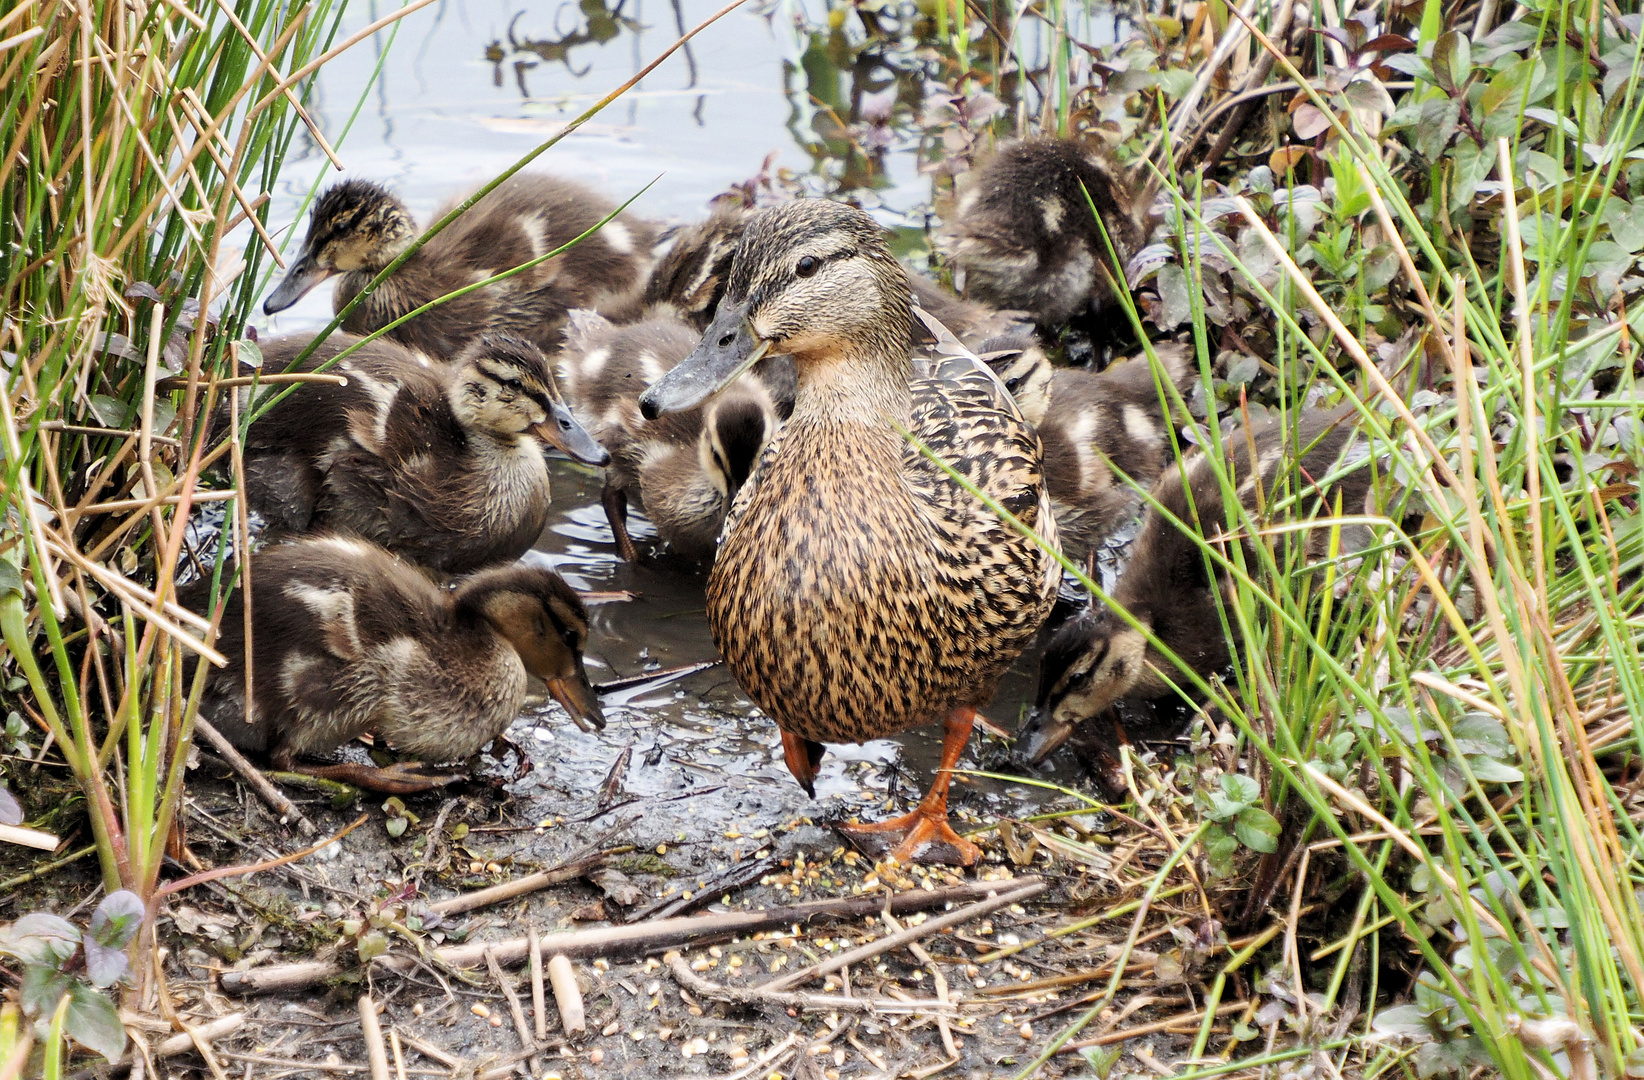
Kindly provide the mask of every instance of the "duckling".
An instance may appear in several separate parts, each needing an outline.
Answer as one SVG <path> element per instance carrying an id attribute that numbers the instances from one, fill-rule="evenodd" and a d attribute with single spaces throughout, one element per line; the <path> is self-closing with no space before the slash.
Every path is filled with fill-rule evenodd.
<path id="1" fill-rule="evenodd" d="M 646 422 L 636 404 L 642 391 L 691 352 L 701 335 L 679 319 L 657 316 L 619 327 L 594 312 L 572 311 L 559 364 L 568 394 L 595 437 L 612 451 L 612 463 L 606 473 L 602 502 L 623 559 L 636 562 L 639 554 L 626 528 L 628 502 L 637 498 L 661 536 L 675 551 L 692 558 L 709 558 L 732 499 L 747 480 L 764 445 L 780 424 L 776 394 L 785 394 L 791 408 L 793 378 L 791 361 L 771 356 L 704 405 Z"/>
<path id="2" fill-rule="evenodd" d="M 464 759 L 503 733 L 525 704 L 528 674 L 537 677 L 584 731 L 604 726 L 604 716 L 583 664 L 589 617 L 580 598 L 557 574 L 540 567 L 513 566 L 479 571 L 446 590 L 381 547 L 354 538 L 318 537 L 262 548 L 253 557 L 253 703 L 248 710 L 245 697 L 243 593 L 234 591 L 220 621 L 219 646 L 230 663 L 208 681 L 199 712 L 240 749 L 267 754 L 274 767 L 346 781 L 375 791 L 406 794 L 456 780 L 404 763 L 383 770 L 361 765 L 297 766 L 297 756 L 327 752 L 368 731 L 421 760 L 439 762 Z M 202 583 L 189 598 L 198 611 L 209 597 Z"/>
<path id="3" fill-rule="evenodd" d="M 355 352 L 331 370 L 347 379 L 347 385 L 313 384 L 300 388 L 251 425 L 244 447 L 247 501 L 275 533 L 342 532 L 364 537 L 430 569 L 452 575 L 519 558 L 538 539 L 546 523 L 551 494 L 542 450 L 547 443 L 588 464 L 605 465 L 610 455 L 591 438 L 561 399 L 544 355 L 529 342 L 505 333 L 479 337 L 447 368 L 382 338 Z M 287 367 L 306 342 L 290 336 L 263 344 L 266 365 L 273 369 Z M 302 366 L 309 371 L 358 340 L 334 333 Z"/>
<path id="4" fill-rule="evenodd" d="M 943 763 L 916 810 L 894 821 L 843 828 L 861 846 L 894 842 L 897 859 L 936 858 L 970 865 L 980 852 L 947 825 L 947 791 L 977 713 L 1050 612 L 1059 579 L 1058 565 L 1046 549 L 1026 539 L 925 456 L 908 432 L 1054 545 L 1054 523 L 1041 476 L 1039 440 L 991 372 L 968 352 L 940 357 L 927 378 L 913 379 L 911 286 L 872 217 L 840 203 L 806 198 L 764 210 L 749 221 L 713 322 L 692 355 L 651 386 L 639 401 L 647 418 L 695 406 L 739 375 L 769 349 L 792 356 L 799 376 L 793 414 L 767 446 L 727 518 L 707 590 L 709 627 L 733 676 L 780 729 L 786 764 L 810 794 L 826 742 L 863 742 L 937 720 L 944 722 Z"/>
<path id="5" fill-rule="evenodd" d="M 577 184 L 544 174 L 521 173 L 500 184 L 417 252 L 349 315 L 342 328 L 357 335 L 371 332 L 452 291 L 555 250 L 590 229 L 615 208 L 608 200 Z M 651 225 L 624 212 L 562 254 L 538 266 L 424 312 L 389 333 L 396 341 L 439 357 L 452 356 L 477 337 L 488 332 L 511 332 L 550 352 L 557 347 L 567 309 L 617 302 L 640 287 L 649 269 L 654 230 Z M 316 201 L 303 247 L 283 280 L 263 304 L 268 315 L 286 309 L 326 278 L 341 274 L 333 300 L 339 311 L 422 232 L 403 203 L 382 185 L 351 179 L 332 186 Z"/>
<path id="6" fill-rule="evenodd" d="M 1171 452 L 1168 414 L 1162 405 L 1153 371 L 1145 355 L 1111 365 L 1098 373 L 1079 369 L 1054 369 L 1030 333 L 1020 331 L 984 340 L 978 350 L 1014 396 L 1024 415 L 1037 427 L 1044 449 L 1045 474 L 1064 554 L 1082 561 L 1096 544 L 1130 518 L 1141 501 L 1136 489 L 1115 473 L 1115 467 L 1139 485 L 1152 485 L 1163 469 Z M 1185 394 L 1197 376 L 1189 347 L 1175 343 L 1155 345 L 1165 379 Z"/>
<path id="7" fill-rule="evenodd" d="M 736 204 L 717 206 L 707 220 L 675 230 L 657 261 L 636 306 L 614 317 L 618 323 L 654 314 L 674 315 L 700 332 L 710 324 L 725 288 L 736 247 L 753 212 Z M 989 336 L 1021 331 L 1026 317 L 1020 312 L 998 311 L 956 296 L 931 279 L 911 270 L 907 273 L 915 302 L 939 320 L 963 342 L 972 345 Z M 922 324 L 914 323 L 913 340 L 921 344 L 931 341 Z"/>
<path id="8" fill-rule="evenodd" d="M 1101 309 L 1111 302 L 1113 284 L 1125 287 L 1123 265 L 1144 242 L 1143 207 L 1131 206 L 1132 195 L 1121 171 L 1107 154 L 1066 139 L 1032 138 L 1007 143 L 961 180 L 957 197 L 939 233 L 938 246 L 964 273 L 963 295 L 994 307 L 1023 310 L 1043 325 L 1059 325 L 1088 308 Z M 1090 206 L 1094 205 L 1120 259 L 1115 267 Z"/>
<path id="9" fill-rule="evenodd" d="M 1106 608 L 1093 604 L 1088 612 L 1068 622 L 1051 637 L 1043 657 L 1036 710 L 1019 739 L 1031 761 L 1040 762 L 1066 740 L 1076 724 L 1095 717 L 1121 699 L 1152 699 L 1174 693 L 1169 683 L 1182 681 L 1175 668 L 1138 630 Z M 1205 678 L 1226 666 L 1231 658 L 1215 591 L 1228 583 L 1208 577 L 1203 554 L 1191 536 L 1150 505 L 1129 560 L 1111 596 L 1193 671 Z M 1243 504 L 1253 511 L 1259 489 L 1250 467 L 1250 444 L 1255 446 L 1263 496 L 1269 503 L 1281 497 L 1279 475 L 1300 446 L 1299 475 L 1305 486 L 1329 476 L 1355 441 L 1350 412 L 1302 414 L 1293 433 L 1275 418 L 1225 437 Z M 1220 486 L 1206 456 L 1200 452 L 1167 470 L 1152 488 L 1152 498 L 1183 523 L 1197 520 L 1202 535 L 1211 538 L 1227 529 L 1227 517 Z M 1288 512 L 1303 517 L 1316 511 L 1329 515 L 1338 495 L 1348 513 L 1362 507 L 1370 486 L 1366 470 L 1359 469 L 1332 483 L 1321 511 L 1315 489 L 1298 492 L 1301 505 Z M 1321 528 L 1308 535 L 1309 553 L 1322 558 L 1329 533 Z M 1349 547 L 1363 539 L 1350 534 Z"/>

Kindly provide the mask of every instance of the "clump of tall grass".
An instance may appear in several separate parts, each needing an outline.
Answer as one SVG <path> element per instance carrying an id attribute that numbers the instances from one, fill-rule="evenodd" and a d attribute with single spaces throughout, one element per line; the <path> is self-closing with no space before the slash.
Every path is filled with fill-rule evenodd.
<path id="1" fill-rule="evenodd" d="M 1225 426 L 1253 413 L 1346 405 L 1355 409 L 1375 480 L 1376 514 L 1345 507 L 1310 528 L 1370 527 L 1370 547 L 1305 566 L 1282 498 L 1253 509 L 1223 480 L 1230 532 L 1258 541 L 1247 549 L 1200 538 L 1207 569 L 1228 581 L 1222 616 L 1236 656 L 1228 676 L 1181 676 L 1203 703 L 1204 737 L 1173 764 L 1126 759 L 1143 813 L 1178 844 L 1147 895 L 1178 873 L 1210 923 L 1270 919 L 1275 930 L 1243 952 L 1224 946 L 1201 967 L 1205 1021 L 1178 1076 L 1274 1067 L 1298 1053 L 1337 1075 L 1629 1076 L 1644 1067 L 1644 856 L 1635 781 L 1644 713 L 1644 528 L 1637 477 L 1644 463 L 1638 300 L 1644 289 L 1644 28 L 1635 12 L 1556 2 L 1446 6 L 1431 1 L 1394 14 L 1315 4 L 1312 33 L 1294 32 L 1295 5 L 1203 5 L 1148 14 L 1130 40 L 1065 56 L 1075 28 L 1062 7 L 1033 9 L 1052 24 L 1056 48 L 1038 71 L 988 70 L 986 55 L 969 57 L 975 83 L 1021 94 L 1005 112 L 1038 117 L 1045 132 L 1104 139 L 1162 191 L 1155 243 L 1131 263 L 1138 332 L 1189 331 L 1199 352 L 1203 395 L 1175 403 L 1178 421 L 1214 453 Z M 1260 995 L 1231 1037 L 1212 1035 L 1217 1003 L 1240 967 L 1261 969 Z M 1122 961 L 1107 992 L 1019 1075 L 1028 1077 L 1114 998 Z M 1197 824 L 1168 828 L 1162 804 Z"/>

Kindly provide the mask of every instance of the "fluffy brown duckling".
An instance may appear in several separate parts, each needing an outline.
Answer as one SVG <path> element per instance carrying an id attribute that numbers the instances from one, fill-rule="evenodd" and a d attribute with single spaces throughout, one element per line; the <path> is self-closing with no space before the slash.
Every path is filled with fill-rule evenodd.
<path id="1" fill-rule="evenodd" d="M 275 768 L 342 780 L 371 790 L 395 793 L 420 791 L 458 779 L 403 762 L 385 770 L 357 764 L 299 765 L 299 755 L 326 753 L 367 732 L 400 750 L 428 763 L 464 759 L 503 733 L 525 705 L 528 675 L 538 678 L 581 727 L 604 727 L 604 717 L 582 661 L 589 621 L 582 600 L 558 575 L 541 567 L 511 566 L 480 571 L 446 589 L 435 585 L 420 570 L 372 544 L 352 538 L 320 537 L 264 547 L 253 556 L 253 706 L 245 706 L 243 593 L 235 590 L 222 617 L 218 646 L 230 663 L 211 675 L 199 712 L 239 749 L 266 754 Z M 202 609 L 209 593 L 198 584 L 189 600 Z"/>
<path id="2" fill-rule="evenodd" d="M 650 417 L 696 406 L 739 376 L 767 349 L 792 356 L 799 375 L 794 411 L 762 456 L 754 480 L 740 491 L 725 526 L 707 590 L 709 627 L 730 672 L 779 729 L 789 770 L 812 793 L 825 742 L 863 742 L 936 721 L 944 723 L 943 762 L 926 796 L 912 813 L 888 822 L 843 827 L 856 844 L 893 849 L 898 860 L 933 858 L 971 864 L 980 852 L 947 823 L 947 791 L 977 713 L 1051 610 L 1060 576 L 1057 562 L 934 464 L 903 432 L 913 435 L 1018 518 L 1055 539 L 1036 435 L 991 373 L 971 354 L 945 355 L 915 379 L 910 345 L 914 315 L 907 277 L 872 217 L 838 202 L 805 198 L 755 214 L 743 234 L 716 317 L 694 353 L 641 396 L 641 412 Z"/>
<path id="3" fill-rule="evenodd" d="M 639 414 L 639 394 L 693 351 L 701 334 L 677 319 L 660 315 L 618 327 L 594 312 L 573 312 L 558 365 L 566 391 L 587 428 L 613 455 L 606 473 L 602 502 L 623 558 L 635 562 L 639 553 L 626 528 L 628 502 L 639 502 L 665 542 L 678 552 L 692 558 L 710 558 L 732 500 L 749 477 L 761 451 L 782 422 L 776 396 L 785 392 L 791 409 L 793 370 L 786 358 L 770 357 L 703 405 L 647 421 Z"/>
<path id="4" fill-rule="evenodd" d="M 1099 372 L 1054 368 L 1030 332 L 1019 331 L 987 339 L 978 350 L 1015 398 L 1027 418 L 1036 425 L 1043 445 L 1046 480 L 1064 553 L 1074 560 L 1083 560 L 1094 546 L 1130 518 L 1142 499 L 1124 477 L 1146 487 L 1159 477 L 1172 453 L 1169 421 L 1151 365 L 1145 355 L 1116 363 Z M 1197 377 L 1189 346 L 1163 342 L 1154 347 L 1166 381 L 1185 394 Z"/>
<path id="5" fill-rule="evenodd" d="M 514 268 L 560 247 L 590 229 L 615 208 L 611 202 L 579 184 L 544 174 L 520 173 L 498 186 L 419 250 L 349 315 L 342 328 L 357 335 L 374 331 L 430 301 L 496 273 Z M 557 348 L 567 310 L 619 302 L 640 288 L 649 269 L 655 229 L 649 224 L 624 212 L 562 254 L 531 269 L 433 308 L 390 332 L 395 340 L 438 357 L 450 357 L 484 333 L 509 331 L 547 351 Z M 263 304 L 269 315 L 287 308 L 326 278 L 340 274 L 333 302 L 339 311 L 422 232 L 404 204 L 381 184 L 350 179 L 330 187 L 315 203 L 304 245 L 283 280 Z"/>
<path id="6" fill-rule="evenodd" d="M 700 332 L 709 325 L 723 296 L 737 245 L 754 211 L 733 204 L 717 206 L 705 221 L 679 228 L 667 239 L 638 302 L 626 313 L 613 316 L 620 322 L 644 315 L 672 315 Z M 906 272 L 915 303 L 934 316 L 966 344 L 973 347 L 987 337 L 1021 330 L 1024 317 L 1020 312 L 999 311 L 956 296 L 926 276 L 910 270 Z M 917 320 L 912 331 L 912 340 L 923 345 L 933 340 Z"/>
<path id="7" fill-rule="evenodd" d="M 1065 139 L 1031 138 L 1007 143 L 961 179 L 956 198 L 938 235 L 938 246 L 963 272 L 963 295 L 995 308 L 1025 311 L 1042 325 L 1058 325 L 1093 306 L 1099 310 L 1112 301 L 1112 281 L 1124 288 L 1123 265 L 1144 242 L 1143 207 L 1132 206 L 1130 185 L 1108 154 Z M 1094 205 L 1120 259 L 1116 268 L 1090 208 Z"/>
<path id="8" fill-rule="evenodd" d="M 446 367 L 382 338 L 360 349 L 329 370 L 348 379 L 345 386 L 321 383 L 302 386 L 251 425 L 244 444 L 247 501 L 275 533 L 341 532 L 363 537 L 432 570 L 455 574 L 517 559 L 538 539 L 546 523 L 551 498 L 543 450 L 551 445 L 588 464 L 605 465 L 610 456 L 583 428 L 560 397 L 545 356 L 532 343 L 505 333 L 479 337 Z M 308 342 L 290 337 L 264 343 L 265 367 L 282 371 Z M 302 365 L 309 370 L 334 357 L 357 339 L 334 333 Z M 284 388 L 260 388 L 259 399 Z"/>
<path id="9" fill-rule="evenodd" d="M 1154 699 L 1175 693 L 1170 684 L 1185 682 L 1174 664 L 1148 642 L 1142 632 L 1102 605 L 1094 603 L 1088 612 L 1068 622 L 1051 637 L 1043 657 L 1036 710 L 1019 738 L 1030 761 L 1042 761 L 1068 738 L 1075 726 L 1098 716 L 1120 699 Z M 1231 662 L 1216 592 L 1229 584 L 1219 575 L 1213 582 L 1195 539 L 1150 504 L 1128 562 L 1113 591 L 1112 599 L 1201 677 L 1208 677 Z M 1316 483 L 1330 477 L 1356 440 L 1352 412 L 1302 414 L 1292 432 L 1277 418 L 1223 436 L 1244 507 L 1255 510 L 1258 489 L 1269 506 L 1284 498 L 1280 472 L 1295 462 L 1303 488 L 1284 515 L 1303 519 L 1314 513 L 1330 516 L 1337 497 L 1348 514 L 1361 511 L 1371 482 L 1366 469 L 1357 469 L 1332 483 L 1321 507 Z M 1183 523 L 1198 520 L 1200 534 L 1209 538 L 1227 530 L 1227 514 L 1216 474 L 1206 454 L 1197 453 L 1167 470 L 1153 486 L 1152 498 Z M 1322 528 L 1305 533 L 1309 553 L 1323 558 L 1329 531 Z M 1250 443 L 1254 443 L 1258 467 L 1251 470 Z"/>

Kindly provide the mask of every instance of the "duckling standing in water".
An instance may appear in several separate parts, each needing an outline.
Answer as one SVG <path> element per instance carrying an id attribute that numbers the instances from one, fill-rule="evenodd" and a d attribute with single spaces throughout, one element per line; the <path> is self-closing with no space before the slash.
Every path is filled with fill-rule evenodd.
<path id="1" fill-rule="evenodd" d="M 1063 551 L 1072 560 L 1083 561 L 1093 547 L 1130 518 L 1142 499 L 1115 470 L 1144 487 L 1158 479 L 1172 451 L 1169 422 L 1151 366 L 1144 355 L 1114 364 L 1099 372 L 1054 368 L 1028 331 L 988 338 L 978 350 L 1012 394 L 1025 415 L 1037 428 L 1044 447 L 1044 468 Z M 1185 393 L 1197 377 L 1189 346 L 1162 342 L 1154 347 L 1166 381 Z"/>
<path id="2" fill-rule="evenodd" d="M 550 495 L 543 448 L 549 444 L 588 464 L 606 465 L 610 455 L 590 437 L 561 399 L 544 355 L 532 343 L 503 333 L 475 340 L 447 369 L 386 340 L 374 341 L 329 370 L 347 379 L 347 385 L 313 384 L 300 388 L 251 425 L 244 446 L 247 502 L 276 533 L 341 532 L 363 537 L 428 568 L 453 575 L 517 559 L 536 542 L 546 524 Z M 263 344 L 265 361 L 273 370 L 287 366 L 307 341 L 286 337 Z M 306 370 L 334 357 L 354 340 L 335 333 L 307 359 Z"/>
<path id="3" fill-rule="evenodd" d="M 937 246 L 963 270 L 963 295 L 993 307 L 1027 312 L 1043 326 L 1059 325 L 1092 306 L 1099 310 L 1112 301 L 1114 283 L 1125 289 L 1124 264 L 1144 242 L 1143 207 L 1132 207 L 1128 183 L 1106 153 L 1095 151 L 1069 140 L 1031 138 L 1004 144 L 975 170 L 961 178 L 957 198 L 940 231 Z M 1093 204 L 1120 259 L 1116 267 L 1091 209 Z"/>
<path id="4" fill-rule="evenodd" d="M 626 527 L 628 501 L 636 498 L 670 547 L 689 558 L 710 558 L 732 500 L 748 478 L 763 447 L 780 425 L 776 393 L 786 392 L 791 408 L 792 366 L 784 357 L 770 357 L 702 406 L 646 421 L 637 406 L 640 393 L 692 352 L 701 334 L 675 318 L 657 317 L 618 327 L 594 312 L 573 311 L 558 364 L 567 393 L 594 436 L 613 453 L 606 475 L 602 501 L 622 558 L 633 563 L 639 555 Z M 774 367 L 775 392 L 763 377 Z"/>
<path id="5" fill-rule="evenodd" d="M 1040 469 L 1038 440 L 996 378 L 970 354 L 940 358 L 928 378 L 912 379 L 912 311 L 908 279 L 870 216 L 842 204 L 807 198 L 755 214 L 739 245 L 724 298 L 695 352 L 641 396 L 641 412 L 650 417 L 695 406 L 745 372 L 769 348 L 792 356 L 799 376 L 793 414 L 771 442 L 732 507 L 708 585 L 708 623 L 728 667 L 748 694 L 779 726 L 788 768 L 811 794 L 825 742 L 862 742 L 939 720 L 945 728 L 941 769 L 913 813 L 882 824 L 843 827 L 859 845 L 894 843 L 897 859 L 936 858 L 970 865 L 980 852 L 947 822 L 947 789 L 979 708 L 990 699 L 1003 673 L 1032 639 L 1053 605 L 1059 564 L 931 462 L 903 432 L 916 438 L 1023 521 L 1055 537 Z"/>
<path id="6" fill-rule="evenodd" d="M 615 208 L 611 202 L 578 184 L 544 174 L 520 173 L 499 185 L 420 249 L 349 315 L 342 328 L 358 335 L 373 331 L 450 292 L 553 251 L 590 229 Z M 640 288 L 649 270 L 654 227 L 624 212 L 563 253 L 531 269 L 433 308 L 389 332 L 394 340 L 437 357 L 451 357 L 485 332 L 508 332 L 526 338 L 547 352 L 557 348 L 567 310 L 617 303 Z M 329 276 L 340 275 L 333 302 L 338 312 L 422 232 L 404 204 L 382 185 L 351 179 L 334 185 L 315 202 L 303 247 L 284 279 L 263 304 L 268 315 L 286 309 Z"/>
<path id="7" fill-rule="evenodd" d="M 1050 638 L 1042 662 L 1036 709 L 1019 738 L 1029 759 L 1037 764 L 1064 743 L 1076 725 L 1093 718 L 1123 698 L 1148 699 L 1174 694 L 1171 682 L 1182 682 L 1175 665 L 1147 641 L 1142 632 L 1109 610 L 1093 603 L 1091 610 L 1065 624 Z M 1204 556 L 1194 538 L 1151 505 L 1146 512 L 1129 560 L 1111 596 L 1195 673 L 1207 678 L 1231 662 L 1216 593 L 1229 583 L 1208 577 Z M 1283 496 L 1275 485 L 1287 464 L 1298 464 L 1301 483 L 1309 487 L 1331 475 L 1354 442 L 1355 429 L 1349 412 L 1303 414 L 1292 431 L 1275 418 L 1223 437 L 1231 452 L 1230 475 L 1238 479 L 1241 504 L 1254 512 L 1258 489 L 1269 504 Z M 1211 539 L 1228 529 L 1223 493 L 1209 459 L 1202 452 L 1167 470 L 1152 488 L 1152 497 L 1169 513 Z M 1315 512 L 1329 515 L 1338 496 L 1346 513 L 1362 508 L 1371 478 L 1362 467 L 1331 483 L 1321 508 L 1318 490 L 1297 491 L 1298 506 L 1292 511 L 1299 519 Z M 1309 553 L 1324 557 L 1329 531 L 1321 526 L 1306 535 Z M 1251 470 L 1250 443 L 1255 445 L 1258 469 Z"/>
<path id="8" fill-rule="evenodd" d="M 451 591 L 434 585 L 420 570 L 359 539 L 324 537 L 265 547 L 253 555 L 253 701 L 249 709 L 245 698 L 243 593 L 233 592 L 223 615 L 218 645 L 230 664 L 211 676 L 199 712 L 239 749 L 266 754 L 275 768 L 342 780 L 370 790 L 392 793 L 420 792 L 458 778 L 426 772 L 415 762 L 380 769 L 356 764 L 298 766 L 298 755 L 326 753 L 367 732 L 426 762 L 464 759 L 504 732 L 524 706 L 528 674 L 537 677 L 584 731 L 605 726 L 603 714 L 582 662 L 589 621 L 581 598 L 555 573 L 539 567 L 496 567 L 460 580 Z M 202 582 L 188 599 L 199 610 L 209 597 Z"/>

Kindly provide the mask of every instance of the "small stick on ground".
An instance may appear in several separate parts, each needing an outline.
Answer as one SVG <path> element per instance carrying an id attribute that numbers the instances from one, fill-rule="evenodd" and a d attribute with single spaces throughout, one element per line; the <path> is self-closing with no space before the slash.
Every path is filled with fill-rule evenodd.
<path id="1" fill-rule="evenodd" d="M 533 1076 L 540 1075 L 543 1070 L 540 1058 L 535 1054 L 538 1048 L 528 1026 L 518 994 L 496 958 L 495 951 L 488 949 L 485 954 L 487 966 L 493 979 L 498 985 L 507 1001 L 512 1019 L 523 1050 L 532 1052 L 530 1067 Z"/>
<path id="2" fill-rule="evenodd" d="M 563 1029 L 567 1037 L 586 1031 L 585 1012 L 580 987 L 569 958 L 563 954 L 556 954 L 548 960 L 547 973 L 561 1017 Z"/>
<path id="3" fill-rule="evenodd" d="M 389 1033 L 390 1046 L 394 1061 L 396 1080 L 407 1080 L 403 1051 L 399 1034 L 396 1028 L 390 1028 Z"/>
<path id="4" fill-rule="evenodd" d="M 916 927 L 892 934 L 790 974 L 761 984 L 762 989 L 773 991 L 787 989 L 838 970 L 848 964 L 856 964 L 940 931 L 966 922 L 1036 895 L 1045 890 L 1046 885 L 1038 879 L 1022 879 L 1018 887 L 929 920 Z"/>
<path id="5" fill-rule="evenodd" d="M 369 993 L 360 997 L 358 1001 L 358 1008 L 368 1061 L 372 1080 L 391 1080 L 385 1046 L 375 1004 Z"/>
<path id="6" fill-rule="evenodd" d="M 197 1039 L 209 1042 L 231 1033 L 245 1024 L 248 1015 L 242 1012 L 236 1012 L 194 1027 L 192 1031 L 173 1035 L 159 1043 L 153 1050 L 154 1056 L 163 1058 L 177 1056 L 195 1048 Z"/>
<path id="7" fill-rule="evenodd" d="M 204 735 L 216 753 L 231 766 L 265 803 L 284 820 L 293 821 L 305 836 L 317 835 L 317 827 L 247 759 L 218 731 L 207 721 L 197 716 L 194 729 Z"/>
<path id="8" fill-rule="evenodd" d="M 951 1002 L 925 999 L 902 1000 L 788 991 L 770 991 L 760 987 L 743 988 L 726 986 L 709 981 L 692 972 L 681 954 L 672 951 L 664 958 L 671 972 L 682 987 L 701 997 L 740 1005 L 773 1006 L 811 1011 L 859 1011 L 868 1013 L 935 1015 L 945 1024 L 945 1014 L 954 1011 Z"/>
<path id="9" fill-rule="evenodd" d="M 606 857 L 597 853 L 542 871 L 536 872 L 510 882 L 464 894 L 431 904 L 430 909 L 442 915 L 452 915 L 503 902 L 524 894 L 578 879 L 587 873 L 603 865 Z"/>
<path id="10" fill-rule="evenodd" d="M 22 826 L 0 824 L 0 841 L 45 851 L 55 851 L 61 842 L 58 836 L 51 833 Z"/>
<path id="11" fill-rule="evenodd" d="M 529 962 L 533 1001 L 533 1009 L 536 1039 L 540 1042 L 546 1040 L 547 1036 L 543 961 L 540 938 L 535 927 L 531 926 L 528 930 Z"/>
<path id="12" fill-rule="evenodd" d="M 947 982 L 939 966 L 930 955 L 919 943 L 910 941 L 907 948 L 921 964 L 925 965 L 932 975 L 937 998 L 944 1006 L 950 1004 Z M 944 1048 L 947 1052 L 950 1064 L 959 1062 L 960 1055 L 946 1017 L 937 1011 L 935 1019 Z M 904 927 L 887 911 L 882 914 L 882 919 L 894 934 L 904 933 Z"/>

